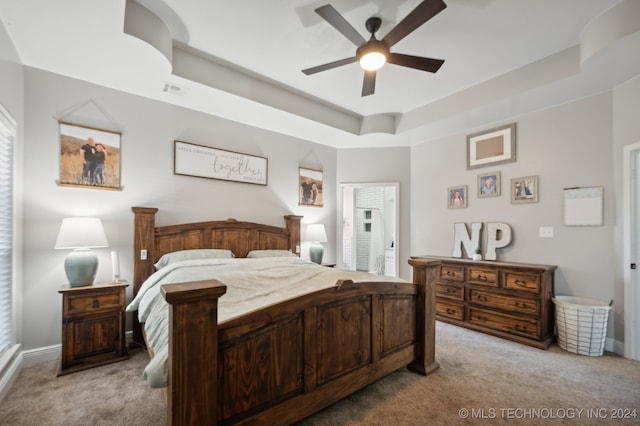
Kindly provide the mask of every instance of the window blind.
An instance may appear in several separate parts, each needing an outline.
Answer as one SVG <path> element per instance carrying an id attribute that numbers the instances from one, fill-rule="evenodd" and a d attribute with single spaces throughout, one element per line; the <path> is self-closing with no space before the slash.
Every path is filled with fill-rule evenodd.
<path id="1" fill-rule="evenodd" d="M 12 287 L 12 264 L 13 258 L 12 254 L 13 238 L 13 151 L 15 128 L 8 120 L 2 108 L 0 108 L 0 355 L 12 344 L 12 320 L 13 316 Z"/>

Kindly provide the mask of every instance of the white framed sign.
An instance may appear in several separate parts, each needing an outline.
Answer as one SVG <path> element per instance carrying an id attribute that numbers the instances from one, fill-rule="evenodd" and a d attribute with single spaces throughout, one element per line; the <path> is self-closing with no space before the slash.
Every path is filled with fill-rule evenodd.
<path id="1" fill-rule="evenodd" d="M 599 226 L 604 224 L 603 211 L 603 186 L 596 187 L 577 187 L 564 189 L 564 224 L 568 226 Z"/>
<path id="2" fill-rule="evenodd" d="M 189 143 L 175 140 L 174 145 L 174 174 L 181 175 L 264 185 L 268 184 L 268 158 L 256 156 Z"/>

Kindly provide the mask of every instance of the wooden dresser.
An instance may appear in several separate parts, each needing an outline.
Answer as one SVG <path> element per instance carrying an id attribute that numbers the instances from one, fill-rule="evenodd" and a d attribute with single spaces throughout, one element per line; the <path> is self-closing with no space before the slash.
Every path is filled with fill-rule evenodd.
<path id="1" fill-rule="evenodd" d="M 553 308 L 551 299 L 554 293 L 554 272 L 557 266 L 487 261 L 476 261 L 465 259 L 434 257 L 424 256 L 442 261 L 438 274 L 438 280 L 436 286 L 436 319 L 546 350 L 553 340 Z"/>

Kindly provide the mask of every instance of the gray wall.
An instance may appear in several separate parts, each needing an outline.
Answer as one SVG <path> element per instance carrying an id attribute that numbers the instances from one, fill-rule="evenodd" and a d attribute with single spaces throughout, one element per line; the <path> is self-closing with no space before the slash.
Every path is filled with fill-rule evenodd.
<path id="1" fill-rule="evenodd" d="M 132 279 L 132 243 L 133 221 L 132 206 L 158 207 L 157 225 L 206 220 L 232 218 L 284 226 L 283 214 L 304 215 L 303 224 L 321 222 L 326 225 L 329 242 L 325 244 L 327 262 L 334 260 L 336 206 L 335 201 L 336 149 L 273 133 L 200 113 L 34 69 L 25 70 L 24 249 L 24 349 L 60 344 L 61 299 L 56 291 L 67 281 L 62 267 L 67 251 L 52 250 L 61 221 L 66 216 L 88 215 L 101 217 L 110 245 L 109 249 L 96 249 L 101 262 L 98 273 L 98 280 L 109 280 L 111 276 L 110 250 L 119 250 L 122 278 Z M 59 120 L 121 131 L 121 191 L 60 187 L 56 183 L 59 173 Z M 269 162 L 268 186 L 173 175 L 173 143 L 176 139 L 244 153 L 267 157 Z M 324 208 L 298 207 L 298 177 L 300 165 L 324 169 Z M 73 111 L 91 99 L 95 102 Z"/>
<path id="2" fill-rule="evenodd" d="M 474 129 L 440 140 L 413 147 L 411 157 L 412 253 L 425 253 L 450 257 L 453 246 L 453 227 L 455 222 L 505 222 L 511 226 L 513 235 L 511 246 L 498 250 L 498 260 L 557 265 L 556 294 L 589 297 L 608 301 L 614 299 L 614 315 L 609 324 L 610 337 L 623 342 L 623 284 L 617 271 L 621 266 L 616 256 L 622 247 L 614 243 L 614 231 L 620 224 L 621 212 L 616 207 L 621 197 L 620 145 L 640 140 L 637 116 L 640 85 L 635 83 L 620 91 L 605 93 L 522 116 L 510 118 L 500 123 L 488 123 L 484 129 L 511 122 L 517 122 L 517 162 L 471 170 L 466 170 L 466 134 L 483 129 Z M 577 186 L 604 186 L 604 226 L 584 227 L 568 227 L 563 224 L 563 188 Z M 511 178 L 536 174 L 539 178 L 539 203 L 511 205 L 508 189 Z M 502 196 L 482 199 L 477 198 L 477 175 L 492 171 L 501 171 Z M 469 185 L 468 208 L 451 210 L 447 208 L 447 186 Z M 539 226 L 554 226 L 555 238 L 539 238 Z M 618 127 L 617 120 L 624 121 L 625 135 L 618 136 Z M 483 247 L 487 236 L 483 234 Z"/>

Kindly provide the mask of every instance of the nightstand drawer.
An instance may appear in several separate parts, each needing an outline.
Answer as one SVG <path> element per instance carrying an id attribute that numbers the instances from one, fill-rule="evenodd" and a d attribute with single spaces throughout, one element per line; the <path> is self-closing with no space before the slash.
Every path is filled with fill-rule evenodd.
<path id="1" fill-rule="evenodd" d="M 83 314 L 89 312 L 93 313 L 107 311 L 117 310 L 122 307 L 124 307 L 124 302 L 123 298 L 124 292 L 117 288 L 110 292 L 104 292 L 93 294 L 70 294 L 65 300 L 65 313 L 68 315 L 74 315 Z"/>

